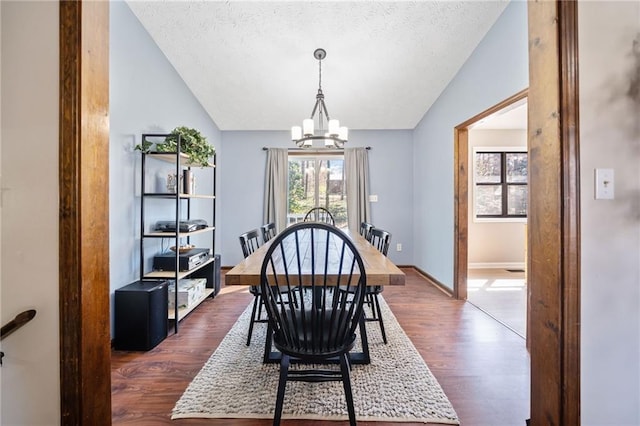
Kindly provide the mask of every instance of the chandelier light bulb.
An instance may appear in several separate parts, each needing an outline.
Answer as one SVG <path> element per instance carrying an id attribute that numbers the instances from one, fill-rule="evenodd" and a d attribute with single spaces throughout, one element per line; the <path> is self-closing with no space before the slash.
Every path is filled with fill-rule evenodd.
<path id="1" fill-rule="evenodd" d="M 292 140 L 295 141 L 296 141 L 302 138 L 302 128 L 299 126 L 293 126 L 291 130 Z"/>
<path id="2" fill-rule="evenodd" d="M 313 119 L 307 119 L 303 120 L 303 134 L 305 137 L 312 136 L 314 133 L 314 124 Z"/>
<path id="3" fill-rule="evenodd" d="M 328 132 L 330 136 L 338 136 L 339 130 L 339 120 L 335 119 L 333 119 L 328 121 Z"/>
<path id="4" fill-rule="evenodd" d="M 346 142 L 348 139 L 348 128 L 344 126 L 342 126 L 339 128 L 338 135 L 339 139 L 340 139 Z"/>

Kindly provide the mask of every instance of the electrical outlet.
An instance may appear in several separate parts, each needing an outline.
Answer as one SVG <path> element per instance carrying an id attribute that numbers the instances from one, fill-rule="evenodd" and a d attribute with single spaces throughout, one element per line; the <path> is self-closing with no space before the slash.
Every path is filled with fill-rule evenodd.
<path id="1" fill-rule="evenodd" d="M 376 195 L 369 195 L 369 201 L 372 202 L 378 202 L 378 196 Z"/>
<path id="2" fill-rule="evenodd" d="M 401 243 L 397 243 L 396 248 L 396 249 L 398 252 L 402 251 L 402 245 Z"/>

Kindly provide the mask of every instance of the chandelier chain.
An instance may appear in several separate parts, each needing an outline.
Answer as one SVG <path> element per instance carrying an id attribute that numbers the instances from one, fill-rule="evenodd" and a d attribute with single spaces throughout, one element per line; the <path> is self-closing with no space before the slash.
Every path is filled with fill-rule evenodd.
<path id="1" fill-rule="evenodd" d="M 319 63 L 319 88 L 321 91 L 321 82 L 322 80 L 321 75 L 322 69 L 321 71 L 322 64 L 321 66 L 322 61 L 320 58 Z"/>

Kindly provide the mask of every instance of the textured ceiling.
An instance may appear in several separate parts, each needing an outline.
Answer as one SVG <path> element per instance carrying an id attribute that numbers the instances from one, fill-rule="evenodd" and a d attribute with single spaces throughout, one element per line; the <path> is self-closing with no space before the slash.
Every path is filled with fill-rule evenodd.
<path id="1" fill-rule="evenodd" d="M 413 129 L 454 76 L 507 5 L 509 1 L 387 1 L 383 2 L 361 1 L 354 2 L 298 1 L 281 2 L 265 1 L 131 1 L 129 6 L 221 130 L 286 130 L 311 115 L 318 84 L 318 62 L 312 54 L 319 46 L 328 52 L 322 63 L 322 85 L 329 114 L 351 129 Z"/>

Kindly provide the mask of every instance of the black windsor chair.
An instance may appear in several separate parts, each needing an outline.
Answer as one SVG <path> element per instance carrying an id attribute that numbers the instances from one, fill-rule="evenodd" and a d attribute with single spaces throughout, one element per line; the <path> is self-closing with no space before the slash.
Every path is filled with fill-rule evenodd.
<path id="1" fill-rule="evenodd" d="M 367 287 L 366 296 L 366 304 L 370 306 L 373 314 L 371 318 L 365 317 L 365 321 L 374 321 L 379 323 L 380 328 L 384 343 L 386 344 L 387 340 L 382 316 L 378 296 L 383 291 L 384 287 L 379 285 L 377 286 L 371 286 Z M 369 240 L 374 247 L 384 255 L 387 256 L 388 250 L 390 245 L 391 235 L 388 231 L 376 228 L 372 228 L 369 233 Z"/>
<path id="2" fill-rule="evenodd" d="M 304 222 L 311 221 L 327 223 L 335 226 L 335 221 L 333 215 L 326 209 L 322 207 L 314 207 L 307 212 L 303 220 Z"/>
<path id="3" fill-rule="evenodd" d="M 276 230 L 275 223 L 271 222 L 261 226 L 262 235 L 263 241 L 264 242 L 266 243 L 268 241 L 272 238 L 276 236 Z"/>
<path id="4" fill-rule="evenodd" d="M 350 376 L 350 365 L 348 352 L 353 348 L 356 338 L 356 330 L 362 318 L 366 284 L 366 276 L 362 258 L 348 236 L 333 226 L 318 222 L 301 222 L 288 227 L 276 237 L 266 253 L 261 270 L 261 288 L 273 336 L 273 345 L 281 352 L 279 380 L 273 424 L 279 426 L 287 381 L 304 381 L 309 382 L 342 381 L 345 393 L 350 424 L 356 424 Z M 313 290 L 307 293 L 316 296 L 301 298 L 297 306 L 290 302 L 284 302 L 279 293 L 284 286 L 290 291 L 299 290 L 304 284 Z M 341 370 L 313 368 L 288 370 L 292 359 L 302 363 L 321 364 L 338 360 Z M 340 296 L 338 291 L 327 291 L 330 287 L 339 285 L 347 288 L 353 296 L 350 300 Z"/>
<path id="5" fill-rule="evenodd" d="M 383 290 L 383 286 L 378 285 L 376 286 L 370 286 L 366 287 L 365 304 L 371 308 L 371 316 L 369 317 L 365 314 L 365 321 L 374 322 L 378 322 L 379 324 L 382 337 L 385 344 L 387 343 L 387 339 L 380 307 L 378 296 Z M 374 227 L 370 230 L 368 239 L 373 246 L 384 255 L 387 256 L 388 249 L 390 244 L 391 234 L 388 232 Z M 339 289 L 345 299 L 350 293 L 349 290 L 342 286 Z"/>
<path id="6" fill-rule="evenodd" d="M 360 229 L 360 235 L 364 237 L 365 239 L 369 241 L 370 239 L 370 233 L 373 228 L 374 228 L 373 224 L 366 222 L 361 222 Z"/>
<path id="7" fill-rule="evenodd" d="M 250 292 L 254 297 L 254 299 L 249 327 L 246 346 L 250 346 L 253 329 L 255 323 L 267 323 L 268 319 L 262 319 L 262 308 L 263 302 L 259 286 L 250 286 Z M 258 236 L 259 236 L 259 231 L 256 229 L 240 234 L 239 238 L 244 257 L 247 257 L 260 247 Z M 282 293 L 287 294 L 284 288 Z"/>

